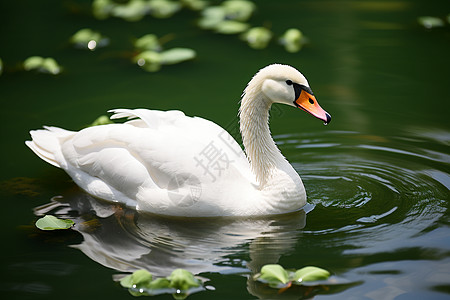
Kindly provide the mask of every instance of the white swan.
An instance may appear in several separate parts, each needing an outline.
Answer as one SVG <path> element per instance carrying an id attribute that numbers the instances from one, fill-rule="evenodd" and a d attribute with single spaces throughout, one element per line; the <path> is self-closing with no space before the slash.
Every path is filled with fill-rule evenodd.
<path id="1" fill-rule="evenodd" d="M 111 119 L 128 118 L 126 123 L 90 127 L 77 132 L 51 127 L 30 132 L 33 140 L 25 142 L 39 157 L 53 165 L 64 169 L 81 188 L 95 197 L 136 207 L 137 210 L 163 215 L 195 217 L 218 216 L 253 216 L 285 213 L 301 209 L 306 203 L 306 193 L 299 175 L 282 155 L 272 139 L 268 125 L 269 111 L 272 103 L 281 103 L 300 108 L 327 123 L 332 119 L 318 104 L 305 77 L 298 70 L 286 65 L 274 64 L 261 69 L 248 84 L 243 94 L 239 113 L 241 130 L 246 156 L 235 140 L 221 127 L 203 118 L 186 116 L 180 111 L 161 111 L 141 109 L 115 109 Z"/>

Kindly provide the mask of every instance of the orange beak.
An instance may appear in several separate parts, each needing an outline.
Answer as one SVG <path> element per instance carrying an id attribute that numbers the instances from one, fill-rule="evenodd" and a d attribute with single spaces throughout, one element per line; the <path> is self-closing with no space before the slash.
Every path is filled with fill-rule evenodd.
<path id="1" fill-rule="evenodd" d="M 294 102 L 295 105 L 305 111 L 319 119 L 323 120 L 325 124 L 328 124 L 331 120 L 331 115 L 321 108 L 316 99 L 315 96 L 302 89 L 299 97 Z"/>

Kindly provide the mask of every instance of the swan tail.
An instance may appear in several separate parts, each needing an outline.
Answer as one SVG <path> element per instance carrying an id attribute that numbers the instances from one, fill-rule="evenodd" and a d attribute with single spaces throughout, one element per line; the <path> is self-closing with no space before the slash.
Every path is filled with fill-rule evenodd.
<path id="1" fill-rule="evenodd" d="M 57 158 L 61 153 L 61 142 L 67 138 L 67 137 L 72 136 L 74 132 L 55 127 L 48 127 L 44 126 L 45 129 L 29 131 L 32 138 L 32 141 L 26 141 L 25 143 L 35 154 L 48 163 L 57 167 L 62 168 L 61 164 Z"/>

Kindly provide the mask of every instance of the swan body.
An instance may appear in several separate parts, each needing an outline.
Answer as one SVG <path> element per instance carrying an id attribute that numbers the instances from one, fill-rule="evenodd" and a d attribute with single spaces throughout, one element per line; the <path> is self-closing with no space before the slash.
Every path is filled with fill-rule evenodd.
<path id="1" fill-rule="evenodd" d="M 26 145 L 45 161 L 66 171 L 78 186 L 95 197 L 136 207 L 137 210 L 163 215 L 193 217 L 230 216 L 254 216 L 286 213 L 300 209 L 306 204 L 306 193 L 299 175 L 282 155 L 271 137 L 268 125 L 269 111 L 272 103 L 282 103 L 301 108 L 327 123 L 331 118 L 317 103 L 304 76 L 294 68 L 286 65 L 273 64 L 261 69 L 251 80 L 243 93 L 240 110 L 240 128 L 246 154 L 228 132 L 211 121 L 197 117 L 190 117 L 179 111 L 161 111 L 141 109 L 114 109 L 111 119 L 127 118 L 128 122 L 90 127 L 77 132 L 52 127 L 31 131 L 32 141 L 26 141 Z"/>

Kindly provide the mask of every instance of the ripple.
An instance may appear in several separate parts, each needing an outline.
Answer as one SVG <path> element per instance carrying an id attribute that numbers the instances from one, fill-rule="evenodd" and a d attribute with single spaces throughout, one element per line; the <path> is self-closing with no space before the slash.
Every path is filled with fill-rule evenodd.
<path id="1" fill-rule="evenodd" d="M 289 267 L 314 264 L 330 267 L 353 278 L 362 277 L 358 270 L 368 270 L 363 277 L 398 273 L 391 265 L 402 266 L 398 261 L 424 259 L 439 260 L 449 254 L 448 228 L 441 225 L 450 223 L 447 215 L 450 182 L 447 146 L 428 137 L 413 136 L 388 138 L 361 134 L 357 132 L 329 131 L 319 135 L 285 135 L 274 137 L 282 151 L 302 177 L 307 191 L 309 205 L 302 211 L 288 215 L 263 218 L 204 218 L 200 219 L 164 218 L 143 214 L 116 204 L 99 201 L 80 191 L 66 195 L 36 209 L 35 214 L 50 214 L 73 219 L 76 223 L 74 229 L 83 235 L 83 243 L 73 246 L 101 265 L 123 272 L 131 272 L 143 267 L 158 276 L 167 276 L 174 268 L 185 268 L 194 273 L 248 274 L 258 272 L 263 264 L 280 262 Z M 378 265 L 381 269 L 370 267 Z"/>
<path id="2" fill-rule="evenodd" d="M 302 177 L 308 194 L 308 201 L 316 206 L 304 232 L 311 234 L 324 234 L 348 232 L 358 233 L 376 240 L 387 241 L 396 238 L 390 235 L 391 230 L 398 230 L 397 234 L 415 235 L 425 230 L 439 219 L 447 209 L 446 204 L 449 197 L 450 178 L 448 174 L 450 160 L 440 142 L 415 136 L 408 138 L 390 138 L 366 135 L 355 132 L 329 131 L 312 139 L 310 135 L 286 135 L 275 138 L 282 150 Z M 359 248 L 369 246 L 361 242 L 357 242 Z M 314 215 L 318 219 L 310 220 Z"/>

